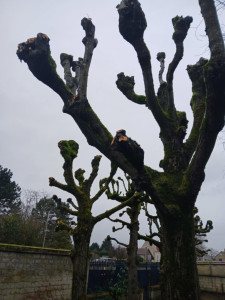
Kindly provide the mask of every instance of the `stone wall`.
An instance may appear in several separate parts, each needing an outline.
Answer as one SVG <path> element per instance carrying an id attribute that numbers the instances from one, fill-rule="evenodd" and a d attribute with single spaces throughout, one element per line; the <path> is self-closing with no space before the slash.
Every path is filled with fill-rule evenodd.
<path id="1" fill-rule="evenodd" d="M 72 278 L 72 265 L 70 257 L 70 252 L 65 250 L 44 249 L 42 248 L 0 244 L 0 300 L 71 300 Z M 219 263 L 215 262 L 211 263 L 204 262 L 202 263 L 198 263 L 198 269 L 200 285 L 200 288 L 202 292 L 202 300 L 215 299 L 217 300 L 225 298 L 225 263 Z"/>
<path id="2" fill-rule="evenodd" d="M 223 296 L 225 300 L 225 263 L 211 262 L 201 262 L 203 263 L 198 263 L 198 270 L 200 287 L 201 291 L 205 293 L 213 293 L 219 295 L 223 295 Z"/>
<path id="3" fill-rule="evenodd" d="M 37 248 L 35 247 L 29 247 L 0 244 L 0 300 L 71 300 L 72 272 L 72 266 L 69 251 Z"/>

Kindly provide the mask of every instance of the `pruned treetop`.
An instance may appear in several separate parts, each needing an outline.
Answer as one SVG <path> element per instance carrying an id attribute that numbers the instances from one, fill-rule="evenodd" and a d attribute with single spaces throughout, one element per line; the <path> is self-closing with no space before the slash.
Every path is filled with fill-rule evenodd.
<path id="1" fill-rule="evenodd" d="M 122 203 L 95 216 L 92 215 L 92 208 L 94 203 L 105 193 L 117 170 L 117 167 L 113 164 L 111 164 L 111 171 L 108 177 L 99 181 L 99 189 L 94 196 L 91 196 L 91 187 L 98 174 L 100 162 L 102 156 L 98 155 L 94 157 L 91 163 L 92 167 L 92 171 L 86 180 L 84 174 L 86 171 L 80 168 L 73 172 L 73 162 L 78 154 L 79 146 L 75 141 L 71 140 L 67 141 L 63 140 L 58 143 L 60 153 L 64 160 L 64 164 L 63 164 L 65 184 L 58 182 L 55 178 L 51 177 L 49 179 L 49 185 L 56 187 L 71 194 L 76 199 L 69 198 L 66 200 L 70 207 L 63 205 L 61 199 L 54 195 L 53 198 L 57 204 L 58 208 L 76 217 L 77 217 L 77 222 L 72 221 L 70 225 L 63 222 L 62 220 L 58 219 L 57 222 L 56 230 L 66 230 L 75 237 L 78 233 L 84 229 L 83 227 L 90 226 L 90 231 L 94 226 L 95 224 L 108 217 L 132 203 L 136 200 L 138 193 L 133 193 Z M 76 224 L 75 228 L 71 227 Z"/>
<path id="2" fill-rule="evenodd" d="M 114 137 L 101 122 L 91 107 L 87 95 L 87 86 L 89 70 L 94 50 L 98 44 L 95 35 L 95 27 L 90 18 L 82 19 L 81 24 L 85 32 L 83 42 L 85 49 L 83 57 L 74 60 L 72 55 L 65 53 L 61 54 L 61 64 L 64 69 L 65 83 L 56 72 L 56 65 L 51 55 L 48 36 L 40 33 L 34 38 L 29 39 L 24 43 L 19 44 L 17 52 L 18 58 L 26 63 L 34 76 L 50 87 L 62 98 L 64 105 L 63 112 L 72 116 L 86 138 L 89 144 L 95 147 L 116 165 L 130 175 L 138 190 L 143 190 L 147 192 L 161 214 L 169 214 L 179 213 L 182 219 L 182 211 L 188 208 L 191 212 L 203 180 L 205 167 L 214 147 L 217 136 L 224 126 L 225 104 L 225 57 L 224 44 L 213 0 L 199 0 L 202 15 L 205 22 L 211 56 L 209 60 L 200 59 L 194 66 L 188 66 L 187 70 L 191 81 L 193 94 L 191 104 L 194 120 L 190 133 L 186 138 L 188 123 L 185 112 L 178 111 L 175 106 L 173 77 L 184 53 L 184 41 L 193 19 L 189 16 L 185 17 L 179 16 L 174 17 L 172 21 L 174 32 L 172 37 L 176 47 L 173 59 L 169 64 L 165 80 L 163 76 L 165 66 L 166 52 L 158 53 L 157 58 L 160 64 L 159 77 L 160 86 L 157 92 L 155 90 L 152 73 L 150 52 L 144 40 L 144 33 L 147 23 L 139 1 L 135 0 L 122 0 L 117 7 L 119 15 L 119 30 L 124 39 L 134 47 L 142 71 L 145 90 L 145 95 L 138 95 L 134 92 L 135 81 L 133 76 L 127 76 L 122 72 L 118 74 L 117 86 L 127 99 L 138 104 L 145 105 L 152 113 L 160 128 L 160 136 L 164 149 L 164 156 L 159 164 L 164 172 L 159 172 L 149 167 L 144 165 L 144 152 L 139 144 L 126 135 L 126 130 L 119 130 Z M 168 198 L 172 198 L 176 205 L 176 209 L 167 203 Z M 76 175 L 82 177 L 82 172 Z M 176 199 L 173 197 L 176 191 Z"/>

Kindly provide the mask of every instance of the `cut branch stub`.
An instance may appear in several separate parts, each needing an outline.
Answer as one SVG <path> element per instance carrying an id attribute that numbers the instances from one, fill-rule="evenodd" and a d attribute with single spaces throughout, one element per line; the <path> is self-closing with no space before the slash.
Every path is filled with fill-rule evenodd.
<path id="1" fill-rule="evenodd" d="M 66 62 L 67 61 L 68 61 L 71 67 L 73 60 L 73 56 L 65 53 L 61 53 L 60 56 L 60 61 L 62 66 L 64 67 L 64 66 Z"/>
<path id="2" fill-rule="evenodd" d="M 135 82 L 134 80 L 134 76 L 125 76 L 123 72 L 122 72 L 117 75 L 118 78 L 116 82 L 117 88 L 130 100 L 138 104 L 145 104 L 146 106 L 146 97 L 144 96 L 135 94 L 134 89 Z"/>
<path id="3" fill-rule="evenodd" d="M 134 76 L 125 76 L 123 72 L 122 72 L 117 75 L 118 78 L 116 82 L 117 88 L 125 95 L 126 95 L 134 90 L 135 81 L 134 80 Z"/>
<path id="4" fill-rule="evenodd" d="M 147 22 L 146 21 L 144 12 L 142 10 L 140 3 L 136 0 L 122 0 L 120 4 L 117 7 L 119 15 L 119 30 L 124 39 L 128 41 L 128 42 L 132 44 L 139 39 L 142 39 L 143 37 L 144 32 L 147 26 Z"/>
<path id="5" fill-rule="evenodd" d="M 55 180 L 56 182 L 55 178 L 51 177 L 49 177 L 49 184 L 50 186 L 54 186 Z M 54 199 L 54 198 L 53 197 L 53 199 Z"/>
<path id="6" fill-rule="evenodd" d="M 183 42 L 185 38 L 190 27 L 191 22 L 192 24 L 193 18 L 189 16 L 188 16 L 184 18 L 182 17 L 177 16 L 173 18 L 172 21 L 174 29 L 173 37 L 172 37 L 175 42 L 175 43 L 182 42 Z"/>
<path id="7" fill-rule="evenodd" d="M 159 79 L 160 85 L 161 85 L 165 82 L 162 77 L 165 67 L 165 58 L 166 56 L 164 52 L 159 52 L 157 55 L 157 59 L 160 63 Z"/>
<path id="8" fill-rule="evenodd" d="M 32 38 L 27 40 L 27 42 L 22 43 L 18 45 L 17 55 L 20 60 L 26 62 L 30 70 L 37 79 L 41 81 L 55 91 L 62 99 L 65 103 L 69 102 L 74 96 L 71 90 L 67 87 L 62 79 L 58 75 L 56 71 L 56 64 L 51 55 L 49 43 L 49 39 L 47 35 L 42 33 L 38 33 L 36 38 Z"/>
<path id="9" fill-rule="evenodd" d="M 124 141 L 128 141 L 128 137 L 126 135 L 126 131 L 122 129 L 120 131 L 119 129 L 116 133 L 116 135 L 113 139 L 111 143 L 112 146 L 116 141 L 119 142 L 123 140 Z"/>
<path id="10" fill-rule="evenodd" d="M 70 162 L 70 163 L 77 157 L 79 146 L 75 141 L 71 140 L 67 141 L 60 141 L 58 144 L 59 149 L 60 147 L 60 153 L 63 157 L 65 161 L 66 162 Z"/>
<path id="11" fill-rule="evenodd" d="M 43 52 L 48 52 L 46 45 L 48 45 L 50 40 L 48 36 L 46 35 L 47 34 L 39 33 L 36 38 L 30 38 L 25 42 L 19 44 L 18 47 L 17 54 L 18 58 L 22 61 L 27 62 L 30 56 L 31 57 L 33 54 L 34 53 L 30 51 L 32 50 L 36 50 L 35 54 L 39 54 L 39 55 L 43 54 L 40 52 L 45 51 Z M 40 48 L 39 50 L 37 46 L 41 47 Z"/>
<path id="12" fill-rule="evenodd" d="M 75 89 L 78 89 L 79 84 L 80 80 L 81 67 L 83 63 L 83 58 L 78 58 L 78 61 L 73 61 L 72 64 L 72 71 L 76 72 L 75 73 L 74 83 L 75 85 Z"/>
<path id="13" fill-rule="evenodd" d="M 131 163 L 133 165 L 138 169 L 143 169 L 144 165 L 144 152 L 140 145 L 138 144 L 130 138 L 129 139 L 126 135 L 126 131 L 122 129 L 116 132 L 116 136 L 112 139 L 111 145 L 113 148 L 113 150 L 116 150 L 123 153 L 126 157 Z"/>
<path id="14" fill-rule="evenodd" d="M 84 18 L 81 20 L 81 24 L 83 28 L 85 31 L 86 35 L 83 39 L 82 41 L 85 46 L 86 46 L 86 44 L 88 40 L 88 38 L 94 38 L 95 31 L 95 27 L 90 18 Z M 96 47 L 98 42 L 97 39 L 94 39 L 94 48 Z"/>
<path id="15" fill-rule="evenodd" d="M 100 161 L 102 157 L 101 155 L 96 155 L 93 159 L 91 163 L 92 169 L 92 171 L 89 177 L 85 182 L 85 186 L 89 191 L 90 193 L 90 189 L 94 181 L 98 174 L 99 167 Z"/>
<path id="16" fill-rule="evenodd" d="M 71 68 L 71 67 L 73 60 L 73 56 L 71 55 L 65 54 L 67 53 L 62 53 L 60 56 L 60 60 L 61 64 L 64 69 L 64 78 L 66 81 L 67 86 L 69 87 L 74 94 L 76 93 L 75 78 L 72 77 Z"/>
<path id="17" fill-rule="evenodd" d="M 85 170 L 84 170 L 80 168 L 79 169 L 75 171 L 75 177 L 78 181 L 80 186 L 82 185 L 85 179 L 84 176 Z"/>

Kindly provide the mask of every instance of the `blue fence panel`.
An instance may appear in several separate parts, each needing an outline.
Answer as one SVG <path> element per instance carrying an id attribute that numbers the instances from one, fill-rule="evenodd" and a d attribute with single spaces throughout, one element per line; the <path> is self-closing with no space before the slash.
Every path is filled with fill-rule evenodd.
<path id="1" fill-rule="evenodd" d="M 122 261 L 115 262 L 109 262 L 105 263 L 103 262 L 99 262 L 91 263 L 89 272 L 88 289 L 88 293 L 92 293 L 100 291 L 108 291 L 109 287 L 109 284 L 113 284 L 116 282 L 118 274 L 120 273 L 122 269 L 126 268 L 126 262 Z M 146 299 L 147 292 L 150 286 L 154 285 L 159 284 L 159 275 L 160 277 L 159 264 L 157 263 L 143 263 L 138 265 L 138 279 L 139 285 L 144 291 L 144 299 Z"/>

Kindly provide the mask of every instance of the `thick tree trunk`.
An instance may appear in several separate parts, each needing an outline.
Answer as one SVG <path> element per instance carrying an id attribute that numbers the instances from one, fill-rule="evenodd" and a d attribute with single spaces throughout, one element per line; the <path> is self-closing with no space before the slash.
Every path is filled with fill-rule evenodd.
<path id="1" fill-rule="evenodd" d="M 196 262 L 196 258 L 194 238 L 194 233 L 193 214 L 191 211 L 188 217 L 185 213 L 181 218 L 175 217 L 171 218 L 171 217 L 166 220 L 161 220 L 162 230 L 162 256 L 163 260 L 161 266 L 162 292 L 162 299 L 173 300 L 199 300 L 200 296 L 198 279 Z"/>
<path id="2" fill-rule="evenodd" d="M 88 277 L 89 266 L 90 256 L 89 250 L 90 240 L 92 230 L 87 229 L 84 233 L 77 235 L 74 240 L 74 255 L 72 256 L 73 268 L 73 272 L 72 293 L 72 300 L 86 300 Z"/>
<path id="3" fill-rule="evenodd" d="M 130 209 L 130 218 L 131 222 L 130 229 L 130 238 L 129 245 L 127 249 L 128 257 L 128 290 L 127 299 L 130 300 L 137 300 L 138 298 L 138 285 L 137 264 L 138 264 L 137 257 L 138 241 L 139 221 L 138 223 L 139 210 L 138 206 L 135 206 Z"/>

